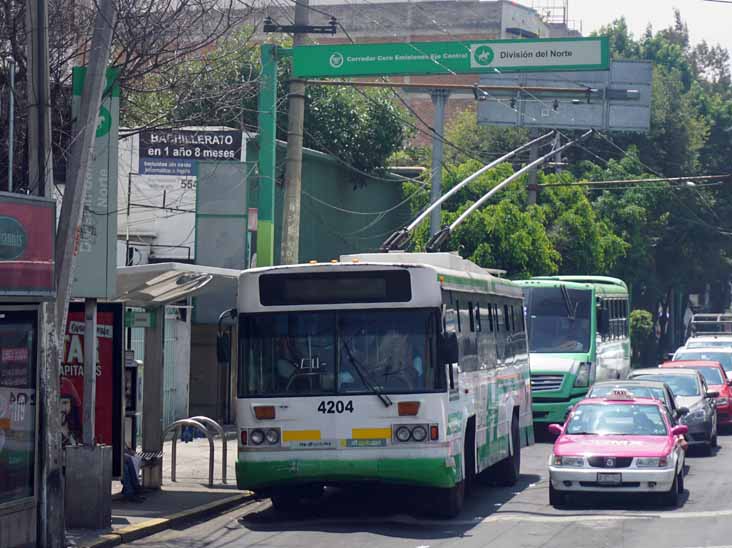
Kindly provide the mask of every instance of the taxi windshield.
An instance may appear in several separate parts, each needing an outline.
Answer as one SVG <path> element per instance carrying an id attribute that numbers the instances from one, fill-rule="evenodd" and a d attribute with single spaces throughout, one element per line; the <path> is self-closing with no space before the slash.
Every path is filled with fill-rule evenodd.
<path id="1" fill-rule="evenodd" d="M 566 428 L 565 433 L 571 435 L 613 435 L 662 436 L 667 434 L 666 424 L 659 409 L 656 405 L 629 403 L 621 403 L 619 404 L 582 404 L 573 411 Z"/>

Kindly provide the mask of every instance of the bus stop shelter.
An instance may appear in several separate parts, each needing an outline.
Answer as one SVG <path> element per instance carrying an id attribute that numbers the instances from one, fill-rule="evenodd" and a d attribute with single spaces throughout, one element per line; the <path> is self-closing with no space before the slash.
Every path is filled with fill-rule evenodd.
<path id="1" fill-rule="evenodd" d="M 231 295 L 225 299 L 231 309 L 236 307 L 237 285 L 240 270 L 170 262 L 117 268 L 117 300 L 124 301 L 127 306 L 141 307 L 160 318 L 145 330 L 145 358 L 143 383 L 142 451 L 149 459 L 143 470 L 143 486 L 150 488 L 159 488 L 162 484 L 163 412 L 164 320 L 164 306 L 188 297 L 208 294 Z"/>

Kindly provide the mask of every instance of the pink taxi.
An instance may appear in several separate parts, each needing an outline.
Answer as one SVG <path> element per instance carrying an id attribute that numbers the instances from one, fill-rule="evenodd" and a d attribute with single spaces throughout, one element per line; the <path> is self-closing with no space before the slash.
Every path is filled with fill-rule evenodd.
<path id="1" fill-rule="evenodd" d="M 564 426 L 555 423 L 549 426 L 550 431 L 558 434 L 549 463 L 549 497 L 551 506 L 563 506 L 567 501 L 568 495 L 596 492 L 657 493 L 665 505 L 676 506 L 684 487 L 683 471 L 685 454 L 680 439 L 687 431 L 687 425 L 675 426 L 662 402 L 644 398 L 636 398 L 626 390 L 617 390 L 604 398 L 584 399 L 574 406 Z"/>

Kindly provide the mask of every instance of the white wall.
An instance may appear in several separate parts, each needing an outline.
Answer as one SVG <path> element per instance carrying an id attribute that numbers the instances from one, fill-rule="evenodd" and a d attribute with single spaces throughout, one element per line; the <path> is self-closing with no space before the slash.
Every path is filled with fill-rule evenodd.
<path id="1" fill-rule="evenodd" d="M 150 257 L 172 259 L 185 259 L 194 258 L 195 218 L 195 177 L 184 177 L 157 175 L 137 175 L 139 160 L 139 137 L 135 135 L 120 141 L 119 149 L 118 192 L 118 239 L 126 241 L 128 236 L 131 242 L 144 246 L 152 244 L 149 249 Z M 131 206 L 127 215 L 128 195 L 130 204 L 140 204 L 150 207 Z M 163 205 L 171 209 L 162 209 Z M 180 247 L 162 247 L 167 245 Z"/>

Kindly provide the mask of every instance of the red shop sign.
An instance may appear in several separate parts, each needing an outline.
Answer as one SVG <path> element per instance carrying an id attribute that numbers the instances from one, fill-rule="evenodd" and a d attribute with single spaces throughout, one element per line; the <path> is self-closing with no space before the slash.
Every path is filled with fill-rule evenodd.
<path id="1" fill-rule="evenodd" d="M 38 297 L 44 299 L 53 298 L 55 293 L 54 280 L 54 266 L 55 202 L 48 199 L 5 192 L 0 192 L 0 297 Z"/>

